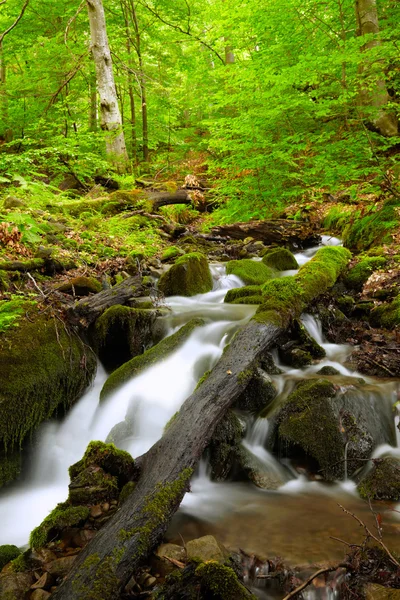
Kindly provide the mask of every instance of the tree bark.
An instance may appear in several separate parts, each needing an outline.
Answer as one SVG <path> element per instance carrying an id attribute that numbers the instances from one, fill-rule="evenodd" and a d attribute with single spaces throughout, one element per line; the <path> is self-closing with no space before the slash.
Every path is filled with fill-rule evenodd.
<path id="1" fill-rule="evenodd" d="M 310 224 L 303 222 L 296 222 L 291 220 L 278 219 L 272 220 L 245 222 L 241 222 L 229 225 L 224 225 L 212 228 L 212 234 L 216 236 L 226 237 L 230 237 L 234 239 L 244 239 L 250 236 L 257 240 L 261 240 L 266 244 L 287 244 L 296 249 L 309 247 L 320 243 L 321 237 L 311 229 Z"/>
<path id="2" fill-rule="evenodd" d="M 297 277 L 298 291 L 289 283 L 271 297 L 267 298 L 261 313 L 237 333 L 210 374 L 185 402 L 163 436 L 140 460 L 141 474 L 135 489 L 115 515 L 78 556 L 67 578 L 51 597 L 57 600 L 115 600 L 143 559 L 147 557 L 161 540 L 188 487 L 189 480 L 216 428 L 226 412 L 246 389 L 258 360 L 275 342 L 289 324 L 292 318 L 297 317 L 306 306 L 303 300 L 303 292 L 310 301 L 327 290 L 346 265 L 351 255 L 345 249 L 337 249 L 337 261 L 334 266 L 328 256 L 315 256 L 313 268 L 306 265 Z M 319 285 L 315 285 L 316 274 L 321 274 Z M 331 277 L 333 268 L 336 277 Z M 315 272 L 310 274 L 315 266 Z"/>
<path id="3" fill-rule="evenodd" d="M 93 58 L 95 63 L 97 84 L 100 100 L 101 128 L 106 132 L 106 147 L 107 155 L 120 171 L 124 171 L 128 160 L 122 124 L 121 114 L 119 108 L 114 79 L 111 55 L 107 35 L 104 8 L 101 0 L 87 0 L 88 11 L 91 35 L 91 47 Z"/>
<path id="4" fill-rule="evenodd" d="M 361 105 L 374 108 L 376 113 L 371 120 L 372 124 L 384 137 L 389 137 L 398 135 L 398 123 L 396 117 L 387 110 L 387 105 L 390 99 L 382 73 L 382 76 L 377 79 L 374 83 L 374 89 L 370 90 L 370 86 L 362 87 L 359 96 Z M 374 38 L 363 45 L 362 50 L 365 54 L 368 50 L 382 44 L 379 38 L 380 32 L 376 0 L 355 0 L 355 8 L 358 36 L 364 36 L 370 34 L 375 34 Z M 371 64 L 366 55 L 361 64 L 359 70 L 361 76 L 370 68 Z"/>

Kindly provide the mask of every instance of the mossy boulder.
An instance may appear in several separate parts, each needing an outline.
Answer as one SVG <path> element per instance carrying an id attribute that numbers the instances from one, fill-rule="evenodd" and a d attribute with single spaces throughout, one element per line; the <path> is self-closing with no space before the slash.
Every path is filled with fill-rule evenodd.
<path id="1" fill-rule="evenodd" d="M 9 286 L 9 277 L 7 272 L 3 270 L 0 270 L 0 292 L 3 292 L 8 290 Z"/>
<path id="2" fill-rule="evenodd" d="M 26 437 L 34 432 L 41 422 L 51 417 L 58 408 L 66 409 L 76 401 L 90 382 L 95 372 L 96 362 L 95 358 L 73 331 L 57 319 L 40 314 L 38 306 L 30 306 L 28 311 L 19 317 L 17 324 L 0 334 L 0 442 L 4 449 L 0 461 L 3 465 L 9 455 L 14 463 L 16 459 L 13 453 L 21 447 Z"/>
<path id="3" fill-rule="evenodd" d="M 392 241 L 392 234 L 398 231 L 400 220 L 399 214 L 400 200 L 397 198 L 392 198 L 385 202 L 381 208 L 375 211 L 366 211 L 365 216 L 353 220 L 351 224 L 345 228 L 342 236 L 344 245 L 348 248 L 360 251 L 368 249 L 375 245 L 390 244 Z"/>
<path id="4" fill-rule="evenodd" d="M 66 528 L 77 526 L 84 523 L 89 516 L 90 511 L 88 507 L 84 506 L 71 506 L 66 503 L 60 503 L 42 522 L 42 523 L 31 532 L 30 539 L 30 546 L 35 549 L 42 548 L 51 539 L 59 539 L 61 532 Z"/>
<path id="5" fill-rule="evenodd" d="M 257 414 L 258 413 L 268 406 L 277 395 L 277 391 L 270 376 L 266 372 L 259 368 L 258 367 L 255 371 L 250 373 L 248 378 L 249 382 L 244 392 L 240 396 L 236 402 L 235 406 L 241 410 Z"/>
<path id="6" fill-rule="evenodd" d="M 17 572 L 7 571 L 4 573 L 0 574 L 0 598 L 3 600 L 25 600 L 28 596 L 31 586 L 35 580 L 32 572 Z"/>
<path id="7" fill-rule="evenodd" d="M 105 399 L 113 392 L 130 379 L 141 372 L 170 355 L 173 352 L 187 340 L 195 328 L 204 325 L 204 320 L 199 318 L 194 318 L 174 334 L 166 338 L 139 356 L 135 357 L 120 367 L 109 376 L 102 389 L 100 396 L 101 402 Z"/>
<path id="8" fill-rule="evenodd" d="M 92 336 L 95 348 L 101 361 L 108 370 L 112 371 L 134 357 L 141 354 L 153 344 L 153 330 L 155 322 L 159 313 L 155 310 L 131 308 L 126 306 L 116 305 L 106 310 L 96 321 Z"/>
<path id="9" fill-rule="evenodd" d="M 225 296 L 224 301 L 225 303 L 238 304 L 261 304 L 263 300 L 261 290 L 261 286 L 252 285 L 250 286 L 245 286 L 241 288 L 236 288 L 228 290 Z"/>
<path id="10" fill-rule="evenodd" d="M 78 505 L 94 505 L 103 502 L 109 501 L 118 498 L 119 492 L 117 478 L 106 472 L 100 467 L 94 465 L 86 468 L 81 471 L 74 477 L 69 485 L 69 494 L 68 499 L 71 504 Z"/>
<path id="11" fill-rule="evenodd" d="M 214 561 L 224 564 L 229 557 L 229 551 L 221 544 L 218 541 L 213 535 L 207 535 L 202 537 L 191 540 L 186 543 L 186 549 L 187 557 L 189 560 L 193 559 L 201 562 Z"/>
<path id="12" fill-rule="evenodd" d="M 100 282 L 93 277 L 80 276 L 71 279 L 57 286 L 57 290 L 61 292 L 70 294 L 75 296 L 82 297 L 89 295 L 91 293 L 98 293 L 102 291 L 102 286 Z"/>
<path id="13" fill-rule="evenodd" d="M 340 371 L 339 371 L 335 368 L 331 366 L 325 366 L 321 368 L 321 369 L 317 371 L 317 375 L 328 376 L 333 376 L 340 375 Z"/>
<path id="14" fill-rule="evenodd" d="M 262 262 L 269 267 L 278 271 L 294 270 L 299 268 L 297 261 L 293 254 L 287 249 L 283 247 L 272 247 L 265 250 L 262 255 Z"/>
<path id="15" fill-rule="evenodd" d="M 207 259 L 204 255 L 198 252 L 192 252 L 177 259 L 170 269 L 163 274 L 160 278 L 158 288 L 165 296 L 171 296 L 175 295 L 186 296 L 191 296 L 208 292 L 212 290 L 213 284 L 212 278 Z"/>
<path id="16" fill-rule="evenodd" d="M 268 445 L 283 456 L 304 456 L 311 460 L 311 469 L 322 473 L 327 480 L 344 478 L 346 467 L 348 476 L 364 465 L 364 461 L 370 457 L 374 448 L 383 443 L 394 444 L 395 435 L 390 403 L 383 401 L 379 393 L 367 393 L 364 387 L 360 391 L 354 386 L 337 388 L 334 383 L 324 379 L 311 379 L 300 382 L 272 418 L 271 429 Z M 345 447 L 346 449 L 347 463 L 345 463 Z"/>
<path id="17" fill-rule="evenodd" d="M 185 251 L 180 248 L 176 246 L 171 246 L 166 249 L 165 249 L 160 258 L 161 262 L 168 262 L 176 258 L 185 254 Z"/>
<path id="18" fill-rule="evenodd" d="M 294 368 L 301 368 L 312 364 L 314 359 L 321 359 L 326 356 L 326 352 L 308 332 L 304 326 L 299 320 L 295 320 L 289 330 L 282 335 L 278 343 L 280 360 Z"/>
<path id="19" fill-rule="evenodd" d="M 395 502 L 400 502 L 400 459 L 395 457 L 387 456 L 378 459 L 374 459 L 372 468 L 360 482 L 357 489 L 361 497 L 365 499 L 376 500 L 387 500 Z"/>
<path id="20" fill-rule="evenodd" d="M 271 460 L 267 465 L 266 461 L 261 460 L 244 446 L 239 447 L 237 459 L 238 461 L 238 468 L 236 469 L 235 478 L 240 481 L 249 480 L 258 488 L 266 490 L 276 490 L 284 484 L 287 480 L 283 474 L 283 468 L 282 471 L 275 467 Z"/>
<path id="21" fill-rule="evenodd" d="M 255 261 L 250 259 L 229 261 L 226 266 L 226 270 L 227 274 L 231 274 L 240 278 L 246 286 L 259 286 L 274 277 L 274 272 L 271 268 L 259 261 Z"/>
<path id="22" fill-rule="evenodd" d="M 120 488 L 133 478 L 135 471 L 135 464 L 134 460 L 128 452 L 117 448 L 113 443 L 106 443 L 99 441 L 92 441 L 89 444 L 82 459 L 69 467 L 69 473 L 71 480 L 75 478 L 86 469 L 90 467 L 100 467 L 107 473 L 117 478 L 118 484 Z"/>
<path id="23" fill-rule="evenodd" d="M 22 553 L 17 546 L 13 545 L 0 545 L 0 572 L 6 564 L 18 557 Z"/>
<path id="24" fill-rule="evenodd" d="M 355 265 L 349 270 L 344 279 L 345 283 L 348 287 L 357 291 L 361 291 L 364 284 L 373 272 L 385 265 L 387 261 L 385 257 L 380 257 L 376 256 L 372 257 L 365 256 Z"/>
<path id="25" fill-rule="evenodd" d="M 373 326 L 386 328 L 390 329 L 399 325 L 400 325 L 400 295 L 398 295 L 393 301 L 389 303 L 385 303 L 373 309 L 370 314 L 370 322 Z"/>
<path id="26" fill-rule="evenodd" d="M 219 423 L 207 448 L 207 453 L 211 470 L 211 479 L 218 481 L 226 480 L 232 472 L 237 462 L 237 456 L 244 433 L 244 428 L 240 420 L 234 412 L 230 410 L 226 414 L 223 420 Z"/>

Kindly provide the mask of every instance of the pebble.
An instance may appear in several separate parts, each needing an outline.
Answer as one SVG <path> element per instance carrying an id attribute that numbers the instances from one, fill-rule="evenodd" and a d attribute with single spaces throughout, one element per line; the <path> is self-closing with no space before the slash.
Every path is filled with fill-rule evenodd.
<path id="1" fill-rule="evenodd" d="M 96 506 L 92 506 L 90 510 L 90 516 L 93 518 L 97 518 L 101 516 L 102 514 L 102 509 L 100 505 L 94 505 Z"/>

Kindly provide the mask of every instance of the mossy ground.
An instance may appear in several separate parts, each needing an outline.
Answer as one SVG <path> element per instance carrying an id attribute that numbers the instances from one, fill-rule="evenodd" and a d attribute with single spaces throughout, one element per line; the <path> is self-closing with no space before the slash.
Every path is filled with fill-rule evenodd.
<path id="1" fill-rule="evenodd" d="M 400 325 L 400 294 L 391 302 L 385 303 L 377 307 L 372 310 L 370 316 L 370 320 L 371 324 L 375 326 L 382 327 L 390 329 Z"/>
<path id="2" fill-rule="evenodd" d="M 243 259 L 241 260 L 229 261 L 226 266 L 226 270 L 227 274 L 233 274 L 240 278 L 246 286 L 257 286 L 261 285 L 273 277 L 274 277 L 274 271 L 269 267 L 261 262 L 250 260 L 252 259 Z"/>
<path id="3" fill-rule="evenodd" d="M 160 277 L 158 288 L 165 296 L 172 296 L 176 295 L 185 296 L 191 296 L 212 291 L 213 283 L 211 274 L 206 256 L 198 252 L 192 252 L 178 258 L 174 263 L 171 268 Z"/>
<path id="4" fill-rule="evenodd" d="M 132 377 L 138 374 L 155 363 L 160 361 L 168 356 L 186 341 L 195 328 L 204 325 L 204 319 L 196 318 L 190 321 L 177 332 L 163 340 L 140 356 L 135 357 L 123 365 L 111 374 L 105 383 L 101 392 L 100 399 L 103 400 Z"/>
<path id="5" fill-rule="evenodd" d="M 381 256 L 365 256 L 355 265 L 349 270 L 345 277 L 345 284 L 356 291 L 361 291 L 363 285 L 374 271 L 383 267 L 387 261 L 385 257 Z"/>

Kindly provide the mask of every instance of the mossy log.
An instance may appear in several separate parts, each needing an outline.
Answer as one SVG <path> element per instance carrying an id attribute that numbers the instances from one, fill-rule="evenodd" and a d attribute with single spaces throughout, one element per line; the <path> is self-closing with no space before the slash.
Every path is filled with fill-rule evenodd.
<path id="1" fill-rule="evenodd" d="M 46 259 L 38 258 L 28 259 L 24 261 L 18 260 L 10 260 L 0 261 L 0 271 L 16 271 L 25 273 L 31 271 L 42 271 L 46 274 L 51 275 L 55 273 L 61 272 L 75 268 L 76 264 L 72 261 L 64 263 L 50 257 Z"/>
<path id="2" fill-rule="evenodd" d="M 243 222 L 215 227 L 212 230 L 212 234 L 216 236 L 228 237 L 242 240 L 251 237 L 257 240 L 261 240 L 265 245 L 276 244 L 283 246 L 287 245 L 293 248 L 306 248 L 320 243 L 321 238 L 308 223 L 282 219 L 275 220 L 270 220 Z"/>
<path id="3" fill-rule="evenodd" d="M 84 298 L 69 308 L 68 313 L 69 320 L 86 328 L 102 315 L 104 311 L 112 306 L 119 305 L 126 305 L 131 299 L 146 295 L 146 291 L 143 287 L 141 281 L 141 277 L 129 277 L 120 283 L 109 289 L 100 292 L 89 298 Z"/>
<path id="4" fill-rule="evenodd" d="M 343 248 L 326 248 L 319 251 L 314 259 L 310 261 L 303 281 L 301 268 L 295 281 L 291 278 L 282 278 L 276 281 L 291 280 L 290 285 L 280 284 L 272 287 L 269 281 L 265 304 L 248 324 L 237 333 L 210 374 L 183 404 L 176 418 L 167 429 L 162 437 L 141 459 L 141 474 L 137 485 L 120 509 L 80 554 L 66 579 L 51 597 L 55 600 L 110 600 L 116 598 L 143 559 L 148 556 L 161 539 L 188 488 L 190 478 L 217 426 L 245 390 L 250 381 L 252 373 L 264 353 L 269 350 L 293 319 L 298 317 L 309 302 L 328 289 L 346 266 L 351 254 Z M 320 276 L 326 267 L 325 277 L 319 277 L 319 286 L 311 279 L 313 262 Z M 328 249 L 329 257 L 325 256 Z"/>

